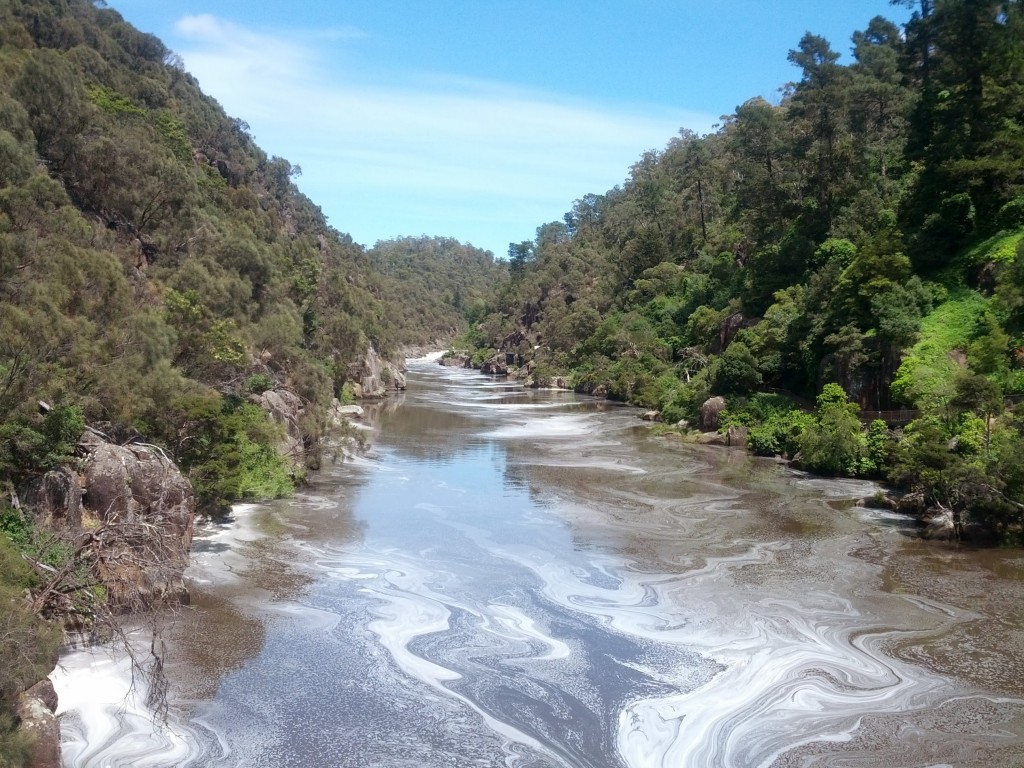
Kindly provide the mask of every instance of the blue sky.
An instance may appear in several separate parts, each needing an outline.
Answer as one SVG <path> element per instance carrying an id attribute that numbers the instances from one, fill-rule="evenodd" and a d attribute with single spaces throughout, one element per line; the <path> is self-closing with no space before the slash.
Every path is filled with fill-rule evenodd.
<path id="1" fill-rule="evenodd" d="M 846 58 L 852 33 L 878 14 L 902 23 L 909 12 L 884 0 L 732 0 L 592 0 L 588 3 L 557 0 L 328 0 L 267 3 L 237 0 L 110 0 L 110 5 L 141 30 L 155 34 L 184 59 L 186 67 L 231 116 L 245 120 L 262 149 L 303 167 L 297 184 L 324 212 L 333 226 L 369 247 L 380 239 L 423 234 L 453 237 L 504 256 L 509 243 L 532 239 L 539 224 L 560 219 L 577 198 L 619 185 L 645 150 L 662 148 L 682 127 L 704 134 L 746 99 L 759 95 L 777 102 L 780 88 L 799 73 L 785 58 L 806 30 L 822 35 Z"/>

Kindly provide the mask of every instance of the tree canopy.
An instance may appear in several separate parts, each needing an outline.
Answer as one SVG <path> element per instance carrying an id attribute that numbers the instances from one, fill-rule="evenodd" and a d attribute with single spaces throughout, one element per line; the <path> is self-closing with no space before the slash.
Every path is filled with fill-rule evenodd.
<path id="1" fill-rule="evenodd" d="M 800 404 L 836 384 L 863 413 L 905 407 L 937 420 L 941 438 L 958 447 L 951 459 L 987 478 L 959 499 L 1001 510 L 1013 521 L 1022 502 L 999 477 L 1019 449 L 1016 422 L 991 404 L 1008 394 L 1024 393 L 1024 325 L 1021 321 L 1024 218 L 1024 2 L 906 1 L 915 11 L 903 29 L 879 16 L 851 36 L 853 60 L 844 64 L 829 40 L 809 32 L 788 53 L 795 72 L 778 105 L 757 97 L 737 106 L 716 131 L 702 136 L 684 129 L 662 149 L 645 152 L 620 187 L 580 198 L 564 217 L 566 237 L 537 240 L 509 245 L 514 271 L 471 338 L 484 348 L 518 355 L 565 376 L 581 391 L 605 394 L 658 410 L 666 421 L 693 419 L 706 396 L 720 393 L 755 423 L 771 415 L 763 409 L 743 410 L 758 390 L 787 391 Z M 873 445 L 846 408 L 818 412 L 814 420 L 786 416 L 757 438 L 783 452 L 801 453 L 806 465 L 833 472 L 886 474 L 895 460 L 875 430 Z M 893 473 L 907 487 L 923 487 L 920 475 Z M 815 429 L 800 445 L 783 434 Z"/>

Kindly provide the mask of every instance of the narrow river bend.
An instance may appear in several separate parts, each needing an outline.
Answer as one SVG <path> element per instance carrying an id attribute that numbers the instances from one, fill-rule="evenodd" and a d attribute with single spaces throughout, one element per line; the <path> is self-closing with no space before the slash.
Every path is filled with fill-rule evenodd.
<path id="1" fill-rule="evenodd" d="M 370 457 L 330 466 L 296 499 L 239 509 L 235 523 L 200 530 L 190 573 L 194 602 L 166 630 L 171 697 L 168 725 L 154 726 L 139 703 L 145 691 L 123 698 L 127 664 L 101 650 L 70 652 L 55 677 L 61 701 L 67 768 L 194 766 L 294 768 L 480 766 L 1024 766 L 1024 554 L 1019 550 L 967 551 L 919 542 L 906 521 L 851 505 L 871 488 L 863 483 L 811 479 L 745 454 L 653 437 L 634 411 L 562 392 L 534 391 L 422 360 L 411 365 L 408 394 L 377 409 Z"/>

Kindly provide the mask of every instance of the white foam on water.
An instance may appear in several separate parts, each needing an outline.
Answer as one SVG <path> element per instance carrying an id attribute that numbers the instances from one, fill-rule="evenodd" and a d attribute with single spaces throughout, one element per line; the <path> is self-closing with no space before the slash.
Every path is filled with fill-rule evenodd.
<path id="1" fill-rule="evenodd" d="M 406 366 L 421 366 L 431 364 L 437 364 L 439 360 L 443 357 L 445 351 L 435 351 L 421 357 L 415 358 L 406 358 Z"/>
<path id="2" fill-rule="evenodd" d="M 597 428 L 592 419 L 585 415 L 564 415 L 541 418 L 510 424 L 482 434 L 483 437 L 504 440 L 528 439 L 533 440 L 545 440 L 575 437 L 594 434 Z"/>
<path id="3" fill-rule="evenodd" d="M 122 649 L 105 646 L 95 646 L 70 651 L 62 655 L 58 666 L 50 676 L 59 699 L 58 715 L 61 719 L 63 764 L 68 767 L 111 768 L 115 766 L 136 766 L 140 768 L 166 768 L 185 765 L 199 754 L 195 734 L 178 724 L 158 722 L 146 701 L 148 685 Z"/>
<path id="4" fill-rule="evenodd" d="M 177 721 L 173 711 L 163 723 L 146 702 L 149 685 L 143 672 L 133 666 L 132 658 L 124 647 L 113 644 L 75 648 L 65 651 L 50 677 L 58 694 L 62 739 L 62 757 L 65 768 L 174 768 L 185 765 L 203 755 L 197 732 Z M 186 578 L 191 581 L 206 584 L 229 584 L 237 582 L 246 563 L 245 547 L 265 537 L 258 527 L 256 517 L 259 504 L 236 504 L 224 519 L 202 518 L 196 522 L 193 550 Z M 148 635 L 141 630 L 128 635 L 136 657 L 145 662 L 149 644 Z"/>

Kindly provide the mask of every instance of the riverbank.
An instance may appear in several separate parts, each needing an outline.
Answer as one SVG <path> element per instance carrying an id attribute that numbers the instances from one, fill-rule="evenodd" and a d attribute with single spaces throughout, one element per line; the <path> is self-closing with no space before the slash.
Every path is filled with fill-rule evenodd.
<path id="1" fill-rule="evenodd" d="M 90 766 L 96 755 L 104 755 L 104 762 L 116 758 L 144 767 L 185 765 L 196 758 L 196 734 L 181 721 L 179 710 L 169 710 L 162 667 L 166 661 L 166 642 L 180 626 L 191 621 L 191 608 L 184 606 L 147 617 L 144 624 L 128 625 L 124 643 L 70 646 L 61 655 L 58 665 L 49 677 L 58 695 L 57 713 L 61 723 L 61 752 L 64 766 Z M 225 517 L 202 519 L 196 526 L 187 577 L 191 590 L 198 584 L 222 589 L 237 581 L 246 564 L 245 550 L 267 536 L 256 524 L 257 504 L 236 504 Z"/>

